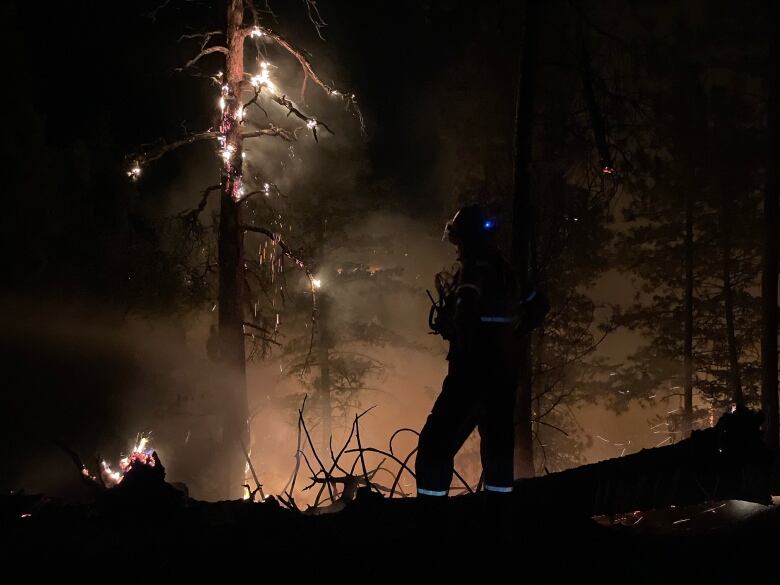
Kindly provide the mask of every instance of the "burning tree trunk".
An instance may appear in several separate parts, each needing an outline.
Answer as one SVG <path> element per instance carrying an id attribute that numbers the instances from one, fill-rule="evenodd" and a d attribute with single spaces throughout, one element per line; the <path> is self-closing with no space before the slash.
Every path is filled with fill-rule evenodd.
<path id="1" fill-rule="evenodd" d="M 769 143 L 767 167 L 767 183 L 764 195 L 764 233 L 762 269 L 762 407 L 764 414 L 764 429 L 766 445 L 772 448 L 780 448 L 780 425 L 778 409 L 778 273 L 778 240 L 777 236 L 778 190 L 780 183 L 778 176 L 778 168 L 780 152 L 780 131 L 778 127 L 778 112 L 780 96 L 778 92 L 778 40 L 780 16 L 780 8 L 775 1 L 770 3 L 771 23 L 770 87 L 768 121 Z"/>
<path id="2" fill-rule="evenodd" d="M 524 297 L 530 293 L 529 262 L 530 245 L 531 171 L 534 103 L 539 40 L 540 0 L 527 0 L 525 15 L 525 30 L 519 76 L 516 105 L 516 120 L 512 259 L 518 276 L 520 292 Z M 530 477 L 534 475 L 532 418 L 532 387 L 530 334 L 525 334 L 520 340 L 518 367 L 519 378 L 515 416 L 515 475 L 519 477 Z"/>
<path id="3" fill-rule="evenodd" d="M 242 191 L 242 147 L 241 120 L 243 116 L 243 105 L 241 100 L 244 66 L 243 0 L 231 0 L 228 5 L 227 20 L 227 47 L 225 79 L 222 87 L 220 137 L 224 161 L 220 184 L 221 188 L 218 245 L 219 273 L 219 287 L 218 294 L 220 357 L 228 372 L 222 400 L 222 435 L 226 466 L 226 494 L 235 495 L 233 488 L 243 485 L 244 459 L 240 444 L 249 445 L 248 404 L 246 391 L 245 348 L 243 329 L 243 308 L 242 295 L 244 278 L 243 259 L 243 233 L 241 228 L 239 203 Z"/>

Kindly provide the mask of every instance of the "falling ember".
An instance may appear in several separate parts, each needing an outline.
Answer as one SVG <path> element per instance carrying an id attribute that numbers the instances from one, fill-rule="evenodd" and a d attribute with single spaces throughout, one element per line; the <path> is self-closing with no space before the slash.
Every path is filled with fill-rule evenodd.
<path id="1" fill-rule="evenodd" d="M 607 166 L 603 166 L 601 170 L 602 174 L 609 175 L 614 175 L 616 171 L 615 170 L 614 168 L 608 165 Z"/>

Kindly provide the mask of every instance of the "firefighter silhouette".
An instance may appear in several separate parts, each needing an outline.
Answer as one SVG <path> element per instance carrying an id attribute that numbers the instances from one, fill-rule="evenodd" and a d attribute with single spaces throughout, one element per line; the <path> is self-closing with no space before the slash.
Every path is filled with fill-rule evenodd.
<path id="1" fill-rule="evenodd" d="M 526 299 L 519 299 L 514 273 L 494 243 L 495 222 L 485 216 L 477 205 L 463 207 L 446 226 L 444 237 L 458 247 L 458 267 L 452 276 L 441 272 L 436 278 L 437 299 L 433 299 L 429 321 L 432 330 L 449 341 L 448 372 L 439 395 L 420 434 L 416 463 L 417 495 L 427 501 L 446 499 L 452 478 L 454 457 L 476 426 L 479 432 L 485 491 L 491 494 L 510 494 L 513 484 L 514 408 L 517 379 L 517 338 L 529 329 L 539 325 L 548 308 L 546 298 L 540 293 L 533 293 Z"/>

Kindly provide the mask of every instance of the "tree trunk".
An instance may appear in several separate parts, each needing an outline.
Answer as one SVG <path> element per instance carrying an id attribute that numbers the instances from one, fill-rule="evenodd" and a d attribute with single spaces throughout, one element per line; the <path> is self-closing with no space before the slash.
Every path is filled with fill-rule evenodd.
<path id="1" fill-rule="evenodd" d="M 726 332 L 729 361 L 729 382 L 733 401 L 736 406 L 744 406 L 744 398 L 741 385 L 741 377 L 739 359 L 734 323 L 734 311 L 733 294 L 731 282 L 731 247 L 730 208 L 728 196 L 724 194 L 721 209 L 721 244 L 723 259 L 722 273 Z"/>
<path id="2" fill-rule="evenodd" d="M 683 377 L 684 395 L 683 418 L 683 437 L 690 435 L 693 413 L 693 279 L 693 196 L 692 189 L 688 188 L 685 194 L 685 235 L 684 248 L 685 258 L 684 262 L 685 278 L 684 309 L 684 350 Z"/>
<path id="3" fill-rule="evenodd" d="M 242 293 L 244 277 L 243 256 L 243 234 L 240 227 L 240 199 L 242 188 L 241 86 L 243 79 L 243 0 L 230 0 L 227 14 L 227 42 L 228 54 L 226 58 L 225 81 L 222 90 L 223 106 L 220 127 L 224 162 L 222 172 L 218 243 L 219 285 L 218 296 L 220 355 L 226 371 L 222 410 L 222 436 L 225 464 L 225 495 L 230 498 L 239 495 L 243 483 L 245 463 L 241 444 L 249 446 L 248 405 L 246 383 Z"/>
<path id="4" fill-rule="evenodd" d="M 328 311 L 328 299 L 326 294 L 321 292 L 318 296 L 318 315 L 317 326 L 318 330 L 317 341 L 317 359 L 320 371 L 320 378 L 318 402 L 320 414 L 322 435 L 321 452 L 328 453 L 330 439 L 332 432 L 331 380 L 330 375 L 329 352 Z"/>
<path id="5" fill-rule="evenodd" d="M 330 311 L 330 297 L 326 288 L 334 284 L 325 281 L 322 289 L 318 291 L 316 299 L 317 307 L 316 327 L 317 331 L 315 342 L 316 359 L 319 366 L 320 376 L 316 405 L 319 412 L 321 431 L 320 453 L 329 453 L 329 444 L 332 431 L 332 419 L 331 382 L 329 356 L 329 351 L 332 341 L 329 327 Z M 316 207 L 317 214 L 315 237 L 316 268 L 324 265 L 327 234 L 328 201 L 326 194 L 320 193 L 317 198 Z"/>
<path id="6" fill-rule="evenodd" d="M 771 24 L 770 87 L 768 121 L 769 145 L 767 167 L 767 183 L 764 195 L 764 234 L 762 268 L 762 407 L 764 414 L 764 433 L 767 446 L 776 449 L 780 447 L 780 424 L 778 410 L 778 257 L 777 217 L 778 213 L 778 169 L 780 150 L 780 132 L 778 128 L 778 66 L 778 45 L 777 36 L 780 32 L 780 8 L 776 2 L 770 2 Z"/>
<path id="7" fill-rule="evenodd" d="M 512 260 L 517 272 L 520 293 L 524 296 L 530 293 L 529 271 L 531 187 L 530 169 L 532 153 L 533 121 L 541 4 L 539 0 L 527 0 L 526 5 L 524 42 L 520 64 L 516 108 L 515 164 L 514 175 Z M 518 351 L 519 380 L 515 413 L 515 476 L 520 477 L 530 477 L 534 476 L 532 425 L 532 389 L 530 333 L 521 338 Z"/>

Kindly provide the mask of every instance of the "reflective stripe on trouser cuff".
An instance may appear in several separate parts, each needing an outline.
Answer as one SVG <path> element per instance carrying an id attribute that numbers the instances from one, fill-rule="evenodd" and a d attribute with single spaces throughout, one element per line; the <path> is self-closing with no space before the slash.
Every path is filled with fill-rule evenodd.
<path id="1" fill-rule="evenodd" d="M 436 491 L 438 490 L 430 490 L 419 488 L 417 490 L 418 495 L 435 496 L 448 496 L 448 490 Z"/>
<path id="2" fill-rule="evenodd" d="M 512 486 L 507 487 L 497 486 L 486 484 L 484 489 L 487 491 L 505 493 L 510 493 L 514 490 Z"/>

